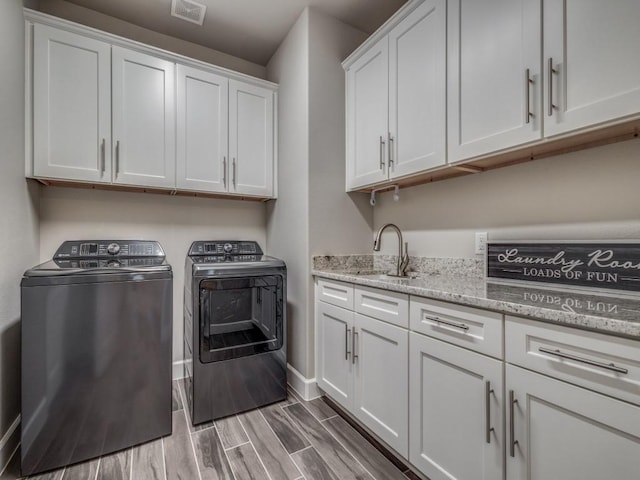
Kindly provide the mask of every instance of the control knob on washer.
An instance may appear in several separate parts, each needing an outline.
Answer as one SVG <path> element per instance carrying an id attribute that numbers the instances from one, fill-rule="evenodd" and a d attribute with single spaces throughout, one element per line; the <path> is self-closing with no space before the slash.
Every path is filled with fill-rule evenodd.
<path id="1" fill-rule="evenodd" d="M 120 249 L 120 245 L 116 243 L 112 243 L 107 246 L 107 252 L 111 255 L 116 255 L 119 253 Z"/>
<path id="2" fill-rule="evenodd" d="M 228 254 L 232 253 L 233 247 L 231 243 L 225 243 L 223 247 L 224 252 Z"/>

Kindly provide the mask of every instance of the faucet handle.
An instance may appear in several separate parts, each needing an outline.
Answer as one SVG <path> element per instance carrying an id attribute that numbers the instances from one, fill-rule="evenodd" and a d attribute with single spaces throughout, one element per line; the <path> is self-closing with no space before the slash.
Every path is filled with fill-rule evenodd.
<path id="1" fill-rule="evenodd" d="M 406 275 L 406 270 L 408 266 L 409 262 L 408 247 L 408 242 L 405 242 L 401 260 L 400 263 L 400 272 L 399 272 L 402 276 Z"/>

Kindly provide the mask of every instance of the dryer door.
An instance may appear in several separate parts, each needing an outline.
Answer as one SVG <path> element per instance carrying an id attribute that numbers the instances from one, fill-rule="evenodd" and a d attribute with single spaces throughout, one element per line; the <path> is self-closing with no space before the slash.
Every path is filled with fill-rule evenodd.
<path id="1" fill-rule="evenodd" d="M 200 360 L 204 363 L 226 360 L 280 349 L 283 344 L 283 278 L 279 274 L 250 277 L 229 277 L 203 280 L 200 285 Z"/>

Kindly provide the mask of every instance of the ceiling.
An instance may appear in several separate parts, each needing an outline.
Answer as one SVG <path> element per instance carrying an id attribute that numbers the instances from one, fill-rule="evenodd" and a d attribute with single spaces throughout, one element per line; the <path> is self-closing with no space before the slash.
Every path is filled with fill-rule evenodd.
<path id="1" fill-rule="evenodd" d="M 131 23 L 152 30 L 211 48 L 265 66 L 305 7 L 310 6 L 367 33 L 372 33 L 407 0 L 194 0 L 207 6 L 203 27 L 171 16 L 171 0 L 66 0 L 73 3 Z"/>

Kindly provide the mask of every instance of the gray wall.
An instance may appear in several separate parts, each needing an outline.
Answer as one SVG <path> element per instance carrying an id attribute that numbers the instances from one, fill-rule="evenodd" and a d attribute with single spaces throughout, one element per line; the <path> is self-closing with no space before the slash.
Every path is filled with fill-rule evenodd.
<path id="1" fill-rule="evenodd" d="M 308 33 L 309 13 L 306 9 L 298 19 L 267 66 L 267 78 L 280 84 L 278 96 L 278 200 L 267 205 L 267 246 L 271 254 L 284 260 L 288 268 L 288 288 L 287 335 L 288 363 L 308 378 L 309 353 L 308 348 L 309 324 L 305 309 L 309 301 L 307 284 L 309 272 L 308 267 L 309 250 L 308 245 L 309 208 L 307 190 L 309 152 L 308 147 Z"/>
<path id="2" fill-rule="evenodd" d="M 270 253 L 286 260 L 289 269 L 288 362 L 306 378 L 314 378 L 314 345 L 313 280 L 311 276 L 311 255 L 340 252 L 358 253 L 369 247 L 371 238 L 372 213 L 362 196 L 349 196 L 344 191 L 344 74 L 340 62 L 363 41 L 366 35 L 341 22 L 313 9 L 305 9 L 267 66 L 267 78 L 279 83 L 279 145 L 278 200 L 268 206 L 267 240 Z"/>
<path id="3" fill-rule="evenodd" d="M 8 430 L 18 417 L 20 410 L 20 294 L 19 285 L 22 272 L 38 262 L 38 223 L 37 219 L 38 187 L 34 184 L 28 184 L 24 177 L 24 29 L 21 0 L 2 0 L 0 4 L 0 63 L 2 71 L 0 86 L 0 256 L 2 263 L 0 275 L 0 439 L 4 439 Z M 3 466 L 10 449 L 15 444 L 11 443 L 0 451 L 0 470 Z"/>
<path id="4" fill-rule="evenodd" d="M 534 239 L 640 239 L 640 140 L 633 140 L 534 161 L 510 167 L 401 190 L 399 203 L 392 202 L 391 194 L 383 194 L 374 211 L 375 228 L 389 222 L 397 223 L 405 233 L 410 255 L 445 257 L 474 257 L 474 232 L 489 232 L 489 240 Z M 396 240 L 384 234 L 382 251 L 393 254 L 397 248 Z"/>
<path id="5" fill-rule="evenodd" d="M 164 248 L 168 262 L 173 266 L 173 350 L 174 376 L 178 378 L 184 376 L 181 364 L 183 357 L 183 311 L 184 267 L 185 257 L 191 243 L 195 240 L 220 239 L 232 239 L 255 240 L 264 248 L 266 243 L 265 222 L 265 207 L 263 203 L 234 200 L 225 200 L 179 196 L 52 187 L 43 187 L 41 192 L 40 221 L 40 259 L 44 261 L 52 257 L 58 247 L 64 240 L 87 238 L 113 238 L 158 240 Z"/>

